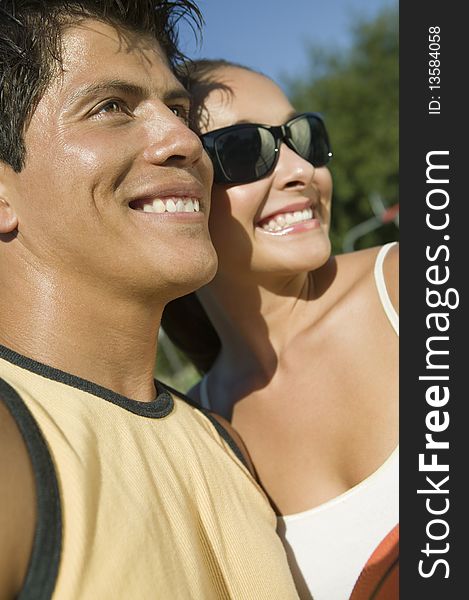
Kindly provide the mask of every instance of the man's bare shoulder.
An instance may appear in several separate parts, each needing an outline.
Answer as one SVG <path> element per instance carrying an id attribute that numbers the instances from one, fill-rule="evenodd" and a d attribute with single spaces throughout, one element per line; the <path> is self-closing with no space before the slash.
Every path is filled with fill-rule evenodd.
<path id="1" fill-rule="evenodd" d="M 26 573 L 32 546 L 36 519 L 35 508 L 35 487 L 34 476 L 28 452 L 22 436 L 13 417 L 0 396 L 0 537 L 2 541 L 2 550 L 0 554 L 0 600 L 16 597 L 22 586 Z"/>

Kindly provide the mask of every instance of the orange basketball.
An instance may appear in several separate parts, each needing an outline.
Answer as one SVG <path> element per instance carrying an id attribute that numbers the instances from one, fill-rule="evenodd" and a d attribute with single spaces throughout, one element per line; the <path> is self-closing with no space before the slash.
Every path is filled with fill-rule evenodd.
<path id="1" fill-rule="evenodd" d="M 399 525 L 396 526 L 380 543 L 367 562 L 358 579 L 350 596 L 350 600 L 397 600 L 399 597 Z"/>

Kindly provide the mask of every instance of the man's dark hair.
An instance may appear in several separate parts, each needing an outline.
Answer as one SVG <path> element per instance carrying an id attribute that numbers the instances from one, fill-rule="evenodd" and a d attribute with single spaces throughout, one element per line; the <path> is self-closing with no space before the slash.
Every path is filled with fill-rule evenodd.
<path id="1" fill-rule="evenodd" d="M 181 18 L 188 19 L 194 32 L 199 31 L 203 21 L 199 8 L 190 0 L 0 0 L 0 161 L 9 164 L 17 173 L 23 168 L 26 156 L 24 133 L 37 105 L 54 75 L 61 66 L 61 41 L 64 28 L 90 18 L 130 31 L 154 37 L 159 43 L 166 55 L 173 70 L 185 58 L 178 48 L 177 25 Z"/>

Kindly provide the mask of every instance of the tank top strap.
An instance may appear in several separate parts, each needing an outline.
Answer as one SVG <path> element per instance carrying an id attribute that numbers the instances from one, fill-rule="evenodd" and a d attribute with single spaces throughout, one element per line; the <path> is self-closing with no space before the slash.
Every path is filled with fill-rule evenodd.
<path id="1" fill-rule="evenodd" d="M 376 258 L 374 270 L 374 277 L 379 296 L 384 310 L 395 332 L 399 337 L 399 317 L 390 299 L 384 277 L 383 266 L 384 260 L 390 248 L 394 246 L 397 242 L 392 242 L 383 246 L 380 250 Z"/>
<path id="2" fill-rule="evenodd" d="M 207 382 L 208 378 L 206 374 L 200 381 L 199 393 L 200 399 L 200 403 L 203 408 L 209 410 L 211 410 L 211 406 L 210 401 L 208 394 Z"/>

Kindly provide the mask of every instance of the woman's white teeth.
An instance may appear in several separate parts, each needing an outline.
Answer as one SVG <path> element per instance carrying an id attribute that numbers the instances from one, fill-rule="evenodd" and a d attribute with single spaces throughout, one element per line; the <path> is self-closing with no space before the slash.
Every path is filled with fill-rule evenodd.
<path id="1" fill-rule="evenodd" d="M 287 220 L 286 219 L 283 215 L 279 215 L 274 222 L 275 223 L 280 226 L 282 227 L 286 225 L 287 224 Z"/>
<path id="2" fill-rule="evenodd" d="M 284 213 L 278 215 L 262 225 L 262 227 L 265 231 L 272 232 L 277 232 L 289 225 L 300 222 L 309 220 L 313 218 L 313 212 L 312 208 L 308 208 L 301 211 L 297 211 Z"/>
<path id="3" fill-rule="evenodd" d="M 193 198 L 185 200 L 173 198 L 163 200 L 159 199 L 144 204 L 142 209 L 144 212 L 159 213 L 170 212 L 168 213 L 183 212 L 200 212 L 200 207 L 199 200 Z"/>

